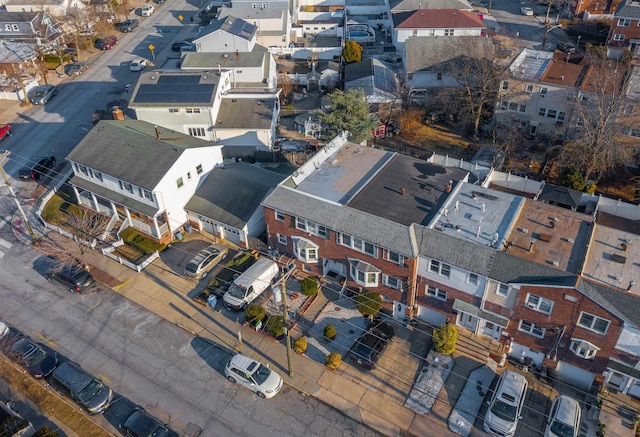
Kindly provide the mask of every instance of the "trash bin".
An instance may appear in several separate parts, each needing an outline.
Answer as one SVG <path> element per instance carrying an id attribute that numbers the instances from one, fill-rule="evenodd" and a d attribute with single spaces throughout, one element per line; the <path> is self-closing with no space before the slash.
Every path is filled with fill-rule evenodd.
<path id="1" fill-rule="evenodd" d="M 181 241 L 183 239 L 183 235 L 182 232 L 178 231 L 175 234 L 175 238 L 179 241 Z"/>
<path id="2" fill-rule="evenodd" d="M 215 308 L 217 301 L 217 297 L 214 295 L 209 295 L 207 299 L 207 302 L 211 308 Z"/>
<path id="3" fill-rule="evenodd" d="M 184 226 L 184 229 L 185 233 L 190 234 L 192 232 L 193 228 L 191 224 L 190 223 L 186 223 Z"/>

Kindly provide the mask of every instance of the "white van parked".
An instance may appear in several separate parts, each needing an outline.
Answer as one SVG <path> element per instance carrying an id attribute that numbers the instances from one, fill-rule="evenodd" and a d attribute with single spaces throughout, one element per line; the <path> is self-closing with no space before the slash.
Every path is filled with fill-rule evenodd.
<path id="1" fill-rule="evenodd" d="M 484 425 L 484 430 L 492 435 L 506 436 L 510 437 L 515 435 L 518 423 L 521 418 L 521 413 L 526 395 L 528 383 L 523 375 L 512 371 L 505 371 L 497 384 L 485 416 Z"/>
<path id="2" fill-rule="evenodd" d="M 279 270 L 277 263 L 270 259 L 266 258 L 261 258 L 234 280 L 229 289 L 223 296 L 224 303 L 230 308 L 238 310 L 243 310 L 259 296 L 264 291 L 269 287 L 278 276 Z"/>

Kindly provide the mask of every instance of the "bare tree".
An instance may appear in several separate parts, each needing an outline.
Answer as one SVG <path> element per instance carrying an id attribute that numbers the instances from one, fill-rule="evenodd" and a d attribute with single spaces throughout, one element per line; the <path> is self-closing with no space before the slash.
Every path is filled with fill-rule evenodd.
<path id="1" fill-rule="evenodd" d="M 96 244 L 110 220 L 108 216 L 92 211 L 76 208 L 74 208 L 69 211 L 67 218 L 67 228 L 73 234 L 73 238 L 68 238 L 56 233 L 49 233 L 47 238 L 40 240 L 36 248 L 45 254 L 54 258 L 55 260 L 52 270 L 59 271 L 66 266 L 75 265 L 84 267 L 86 264 L 86 254 L 88 249 Z"/>
<path id="2" fill-rule="evenodd" d="M 623 59 L 619 60 L 607 58 L 605 51 L 596 49 L 588 54 L 589 64 L 585 69 L 584 80 L 579 91 L 574 95 L 573 120 L 577 125 L 573 135 L 573 140 L 564 145 L 562 156 L 563 162 L 580 170 L 585 180 L 598 181 L 609 171 L 628 162 L 632 158 L 633 148 L 626 135 L 633 126 L 637 126 L 640 121 L 639 111 L 635 111 L 627 98 L 630 83 L 634 77 L 633 65 Z"/>
<path id="3" fill-rule="evenodd" d="M 291 79 L 288 75 L 284 74 L 280 74 L 277 78 L 277 86 L 282 89 L 282 95 L 285 101 L 288 101 L 288 98 L 291 93 L 293 89 L 293 84 Z"/>
<path id="4" fill-rule="evenodd" d="M 498 93 L 500 81 L 507 75 L 505 68 L 498 67 L 495 46 L 490 38 L 476 37 L 451 38 L 450 43 L 445 45 L 444 49 L 451 53 L 459 54 L 447 62 L 447 74 L 455 78 L 458 86 L 450 89 L 449 100 L 451 106 L 459 108 L 464 115 L 468 116 L 470 123 L 470 132 L 472 137 L 477 137 L 482 117 L 491 118 Z"/>

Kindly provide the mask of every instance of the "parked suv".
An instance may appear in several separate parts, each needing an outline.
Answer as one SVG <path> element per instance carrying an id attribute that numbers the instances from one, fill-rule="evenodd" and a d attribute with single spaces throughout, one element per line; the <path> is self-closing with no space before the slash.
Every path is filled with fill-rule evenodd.
<path id="1" fill-rule="evenodd" d="M 51 282 L 54 280 L 68 287 L 71 292 L 76 293 L 80 293 L 96 283 L 91 274 L 78 266 L 72 265 L 67 265 L 60 269 L 53 269 L 48 271 L 46 275 L 47 280 Z"/>
<path id="2" fill-rule="evenodd" d="M 580 430 L 581 412 L 581 408 L 578 401 L 565 395 L 560 395 L 553 400 L 548 418 L 547 427 L 544 437 L 577 437 Z"/>
<path id="3" fill-rule="evenodd" d="M 121 32 L 125 33 L 133 31 L 137 26 L 138 28 L 138 20 L 136 19 L 130 19 L 123 22 L 119 23 L 118 27 Z"/>
<path id="4" fill-rule="evenodd" d="M 528 383 L 523 375 L 512 371 L 505 371 L 497 384 L 487 410 L 484 422 L 484 430 L 492 435 L 496 435 L 510 437 L 515 435 L 518 423 L 521 418 L 521 413 L 526 395 Z"/>
<path id="5" fill-rule="evenodd" d="M 376 368 L 378 359 L 395 335 L 394 329 L 388 323 L 377 320 L 374 321 L 355 342 L 350 352 L 350 361 L 359 366 L 370 370 Z"/>
<path id="6" fill-rule="evenodd" d="M 95 47 L 99 49 L 100 50 L 109 50 L 116 46 L 118 42 L 117 37 L 115 36 L 109 36 L 105 38 L 98 38 L 95 43 Z"/>
<path id="7" fill-rule="evenodd" d="M 37 157 L 32 159 L 33 164 L 24 167 L 20 169 L 18 175 L 20 179 L 29 179 L 37 181 L 41 180 L 46 174 L 50 170 L 56 165 L 56 160 L 54 156 L 45 156 L 41 157 Z"/>
<path id="8" fill-rule="evenodd" d="M 113 398 L 113 393 L 110 388 L 74 363 L 70 362 L 64 362 L 57 367 L 52 374 L 50 381 L 51 385 L 74 400 L 84 408 L 91 414 L 100 414 L 109 406 Z"/>
<path id="9" fill-rule="evenodd" d="M 58 359 L 55 353 L 51 353 L 25 336 L 22 336 L 12 344 L 7 354 L 12 359 L 27 369 L 30 374 L 36 378 L 42 378 L 47 376 L 52 373 L 58 364 Z"/>
<path id="10" fill-rule="evenodd" d="M 238 383 L 248 388 L 257 394 L 261 398 L 272 398 L 279 392 L 283 384 L 283 380 L 278 374 L 259 362 L 241 354 L 237 354 L 225 365 L 225 375 L 230 382 L 234 383 Z"/>
<path id="11" fill-rule="evenodd" d="M 196 278 L 200 278 L 202 276 L 226 257 L 228 250 L 229 249 L 214 245 L 212 245 L 203 249 L 186 264 L 184 271 L 185 276 Z"/>

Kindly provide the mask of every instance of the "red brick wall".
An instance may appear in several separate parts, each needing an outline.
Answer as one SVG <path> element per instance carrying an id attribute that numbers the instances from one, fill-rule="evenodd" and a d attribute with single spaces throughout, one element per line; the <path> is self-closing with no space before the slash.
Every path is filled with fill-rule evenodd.
<path id="1" fill-rule="evenodd" d="M 384 249 L 378 248 L 378 254 L 377 258 L 336 243 L 336 231 L 330 230 L 328 239 L 296 229 L 293 216 L 285 215 L 285 222 L 276 220 L 274 210 L 265 207 L 265 221 L 267 228 L 268 245 L 282 253 L 294 259 L 292 236 L 298 236 L 309 240 L 318 245 L 318 264 L 304 263 L 296 259 L 297 266 L 300 270 L 305 271 L 303 267 L 310 268 L 313 275 L 322 276 L 323 272 L 322 260 L 327 257 L 347 266 L 347 286 L 357 289 L 362 287 L 350 279 L 348 258 L 359 259 L 377 267 L 385 274 L 402 280 L 405 287 L 408 280 L 412 284 L 411 278 L 417 266 L 416 259 L 405 259 L 403 267 L 385 259 Z M 409 303 L 409 294 L 386 286 L 382 284 L 382 275 L 380 275 L 379 287 L 367 287 L 370 291 L 374 291 L 386 297 L 390 300 L 395 300 L 400 302 Z M 278 234 L 284 235 L 288 238 L 286 247 L 278 243 Z M 386 307 L 391 308 L 390 302 Z"/>
<path id="2" fill-rule="evenodd" d="M 560 332 L 550 332 L 550 329 L 566 327 L 557 355 L 558 360 L 562 360 L 598 374 L 605 369 L 608 357 L 617 354 L 614 348 L 622 328 L 622 321 L 592 301 L 573 289 L 546 287 L 523 286 L 519 291 L 508 331 L 517 343 L 524 345 L 535 351 L 549 352 Z M 605 336 L 577 325 L 582 311 L 604 318 L 611 322 Z M 593 359 L 585 359 L 576 355 L 569 349 L 571 338 L 586 340 L 601 349 Z M 524 307 L 528 292 L 553 301 L 554 305 L 550 315 Z M 525 320 L 547 329 L 544 340 L 517 330 L 520 320 Z M 565 295 L 578 299 L 575 303 L 565 299 Z"/>

